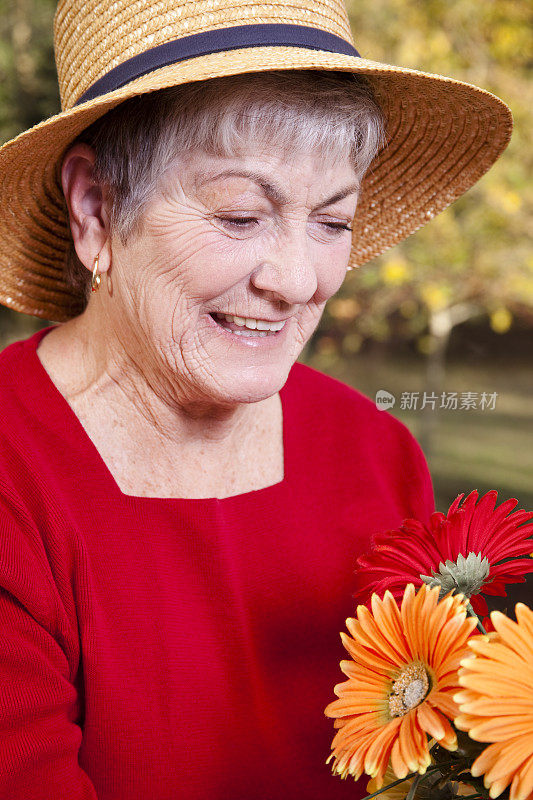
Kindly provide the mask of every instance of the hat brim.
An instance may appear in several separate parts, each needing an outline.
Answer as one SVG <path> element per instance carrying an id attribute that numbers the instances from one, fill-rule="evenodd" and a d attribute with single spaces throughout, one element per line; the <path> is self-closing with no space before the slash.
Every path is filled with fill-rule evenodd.
<path id="1" fill-rule="evenodd" d="M 510 140 L 513 124 L 511 111 L 501 99 L 480 88 L 454 79 L 346 55 L 289 46 L 263 46 L 208 54 L 163 67 L 130 82 L 124 87 L 60 113 L 34 126 L 0 147 L 0 236 L 3 246 L 3 263 L 0 272 L 0 303 L 19 311 L 62 323 L 82 311 L 84 304 L 65 283 L 63 271 L 64 258 L 71 241 L 67 210 L 60 179 L 61 160 L 68 146 L 87 126 L 120 103 L 133 96 L 189 82 L 251 72 L 291 69 L 339 70 L 367 76 L 387 119 L 387 146 L 378 153 L 364 179 L 354 222 L 350 266 L 360 266 L 412 234 L 469 189 L 495 162 Z"/>

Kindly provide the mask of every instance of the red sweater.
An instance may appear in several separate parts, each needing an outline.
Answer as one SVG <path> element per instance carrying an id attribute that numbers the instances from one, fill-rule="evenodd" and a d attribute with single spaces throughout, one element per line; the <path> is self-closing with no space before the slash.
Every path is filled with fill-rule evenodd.
<path id="1" fill-rule="evenodd" d="M 359 392 L 301 363 L 295 363 L 282 392 L 285 477 L 274 486 L 223 499 L 156 499 L 123 495 L 81 424 L 40 363 L 35 349 L 49 328 L 6 348 L 0 355 L 0 799 L 5 800 L 305 800 L 358 800 L 365 792 L 366 781 L 341 780 L 326 763 L 335 729 L 323 712 L 342 676 L 338 661 L 348 657 L 339 638 L 346 617 L 353 616 L 353 561 L 374 532 L 396 526 L 410 515 L 427 520 L 435 507 L 431 481 L 422 451 L 404 424 Z"/>

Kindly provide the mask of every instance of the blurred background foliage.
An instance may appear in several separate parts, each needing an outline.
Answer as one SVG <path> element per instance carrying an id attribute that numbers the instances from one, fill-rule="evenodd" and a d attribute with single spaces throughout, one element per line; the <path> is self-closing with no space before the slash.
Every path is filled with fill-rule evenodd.
<path id="1" fill-rule="evenodd" d="M 377 391 L 384 388 L 397 399 L 389 411 L 405 421 L 423 447 L 433 476 L 437 507 L 444 511 L 459 492 L 497 488 L 501 500 L 516 496 L 521 507 L 533 508 L 533 376 L 531 368 L 533 321 L 533 248 L 531 238 L 533 197 L 532 174 L 533 87 L 531 81 L 533 24 L 533 6 L 524 0 L 347 0 L 357 50 L 370 59 L 446 75 L 478 85 L 502 98 L 512 109 L 516 125 L 511 143 L 497 163 L 469 192 L 413 236 L 364 267 L 349 273 L 337 295 L 328 302 L 321 324 L 299 359 L 352 385 L 374 399 Z M 52 29 L 55 0 L 0 0 L 0 140 L 5 141 L 60 110 L 54 60 Z M 0 346 L 28 335 L 46 322 L 2 308 L 0 315 Z M 475 404 L 454 409 L 439 407 L 442 393 L 474 393 Z M 496 395 L 494 408 L 478 406 L 481 393 Z M 417 407 L 402 404 L 402 395 L 419 392 Z M 423 408 L 423 393 L 434 393 L 439 401 Z"/>

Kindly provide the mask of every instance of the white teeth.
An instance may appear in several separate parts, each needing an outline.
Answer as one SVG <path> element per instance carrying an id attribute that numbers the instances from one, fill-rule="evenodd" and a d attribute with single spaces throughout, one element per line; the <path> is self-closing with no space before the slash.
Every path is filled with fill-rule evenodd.
<path id="1" fill-rule="evenodd" d="M 269 322 L 252 318 L 243 318 L 243 317 L 226 314 L 217 313 L 216 316 L 229 322 L 233 322 L 238 325 L 251 330 L 270 331 L 275 332 L 281 330 L 285 324 L 285 320 L 278 322 Z"/>

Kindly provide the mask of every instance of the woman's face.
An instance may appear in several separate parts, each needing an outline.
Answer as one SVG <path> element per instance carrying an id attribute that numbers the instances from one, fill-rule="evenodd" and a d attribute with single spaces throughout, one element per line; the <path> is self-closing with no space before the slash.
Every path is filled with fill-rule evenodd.
<path id="1" fill-rule="evenodd" d="M 164 176 L 159 194 L 146 207 L 142 232 L 126 246 L 112 241 L 112 271 L 113 297 L 108 300 L 114 325 L 119 326 L 121 342 L 128 343 L 128 329 L 143 332 L 135 338 L 136 358 L 143 357 L 190 400 L 210 399 L 223 405 L 265 399 L 283 387 L 291 367 L 316 328 L 327 300 L 337 292 L 345 276 L 351 245 L 351 227 L 357 203 L 356 175 L 348 161 L 329 165 L 317 154 L 292 154 L 289 159 L 274 150 L 225 158 L 195 152 L 174 165 Z M 262 334 L 216 316 L 226 314 L 267 323 L 284 323 L 280 331 Z"/>

